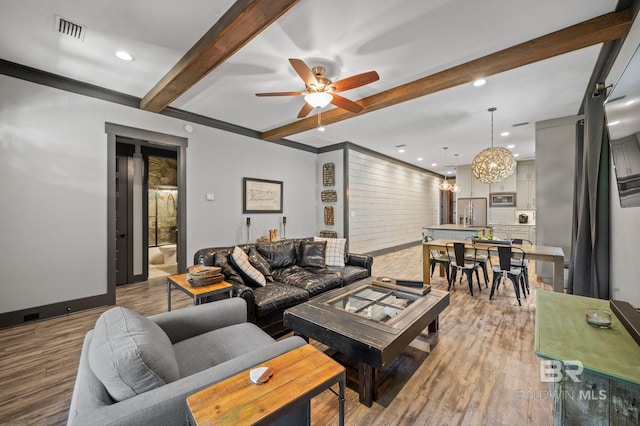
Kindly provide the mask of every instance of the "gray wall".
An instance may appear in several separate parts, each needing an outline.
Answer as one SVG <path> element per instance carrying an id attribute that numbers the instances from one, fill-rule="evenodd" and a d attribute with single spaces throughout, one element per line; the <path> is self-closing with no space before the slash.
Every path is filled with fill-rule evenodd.
<path id="1" fill-rule="evenodd" d="M 287 237 L 311 235 L 317 228 L 316 169 L 317 155 L 195 124 L 193 133 L 185 133 L 183 121 L 47 87 L 0 75 L 0 180 L 2 184 L 0 210 L 0 273 L 0 313 L 8 312 L 102 294 L 107 291 L 107 139 L 104 122 L 109 122 L 188 138 L 187 159 L 187 259 L 189 264 L 196 249 L 207 246 L 240 243 L 246 240 L 244 216 L 242 212 L 242 177 L 251 177 L 284 181 L 284 214 L 253 214 L 250 236 L 254 239 L 271 228 L 278 228 L 282 215 L 287 215 Z M 215 193 L 215 201 L 205 201 L 206 193 Z"/>
<path id="2" fill-rule="evenodd" d="M 575 154 L 576 124 L 583 116 L 571 116 L 536 123 L 536 244 L 541 245 L 562 247 L 567 265 L 571 258 L 571 234 L 573 215 L 574 180 L 575 174 Z M 551 282 L 553 275 L 553 265 L 548 262 L 536 262 L 536 275 L 545 282 Z"/>
<path id="3" fill-rule="evenodd" d="M 427 172 L 414 169 L 388 160 L 349 149 L 348 155 L 349 242 L 350 252 L 365 253 L 419 241 L 421 237 L 421 227 L 439 223 L 439 179 Z"/>

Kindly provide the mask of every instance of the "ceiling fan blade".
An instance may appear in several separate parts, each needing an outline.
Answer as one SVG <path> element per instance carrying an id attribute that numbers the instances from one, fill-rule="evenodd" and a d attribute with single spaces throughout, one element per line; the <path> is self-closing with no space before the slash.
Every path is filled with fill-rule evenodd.
<path id="1" fill-rule="evenodd" d="M 362 106 L 350 100 L 336 94 L 332 93 L 333 100 L 330 102 L 334 105 L 338 107 L 349 111 L 355 113 L 359 113 L 363 108 Z"/>
<path id="2" fill-rule="evenodd" d="M 269 93 L 257 93 L 254 95 L 259 96 L 295 96 L 304 94 L 306 92 L 271 92 Z"/>
<path id="3" fill-rule="evenodd" d="M 332 84 L 334 91 L 338 92 L 347 90 L 362 86 L 378 80 L 379 80 L 379 76 L 376 71 L 371 71 L 348 77 L 338 81 Z"/>
<path id="4" fill-rule="evenodd" d="M 318 84 L 317 80 L 315 76 L 308 66 L 300 59 L 290 58 L 289 61 L 292 66 L 296 72 L 304 82 L 307 85 L 316 85 Z"/>
<path id="5" fill-rule="evenodd" d="M 306 101 L 303 106 L 299 112 L 297 117 L 299 118 L 303 118 L 307 116 L 314 108 L 309 104 Z"/>

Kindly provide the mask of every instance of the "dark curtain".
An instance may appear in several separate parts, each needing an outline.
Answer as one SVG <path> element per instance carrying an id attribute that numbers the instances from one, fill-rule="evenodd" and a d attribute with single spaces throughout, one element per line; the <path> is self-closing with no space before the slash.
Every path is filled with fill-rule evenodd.
<path id="1" fill-rule="evenodd" d="M 609 257 L 610 253 L 609 234 L 610 227 L 609 210 L 610 189 L 609 184 L 609 146 L 608 133 L 605 126 L 604 106 L 605 94 L 601 92 L 599 96 L 586 98 L 583 122 L 579 124 L 576 143 L 576 171 L 572 239 L 572 258 L 570 262 L 567 293 L 609 300 L 610 292 Z"/>

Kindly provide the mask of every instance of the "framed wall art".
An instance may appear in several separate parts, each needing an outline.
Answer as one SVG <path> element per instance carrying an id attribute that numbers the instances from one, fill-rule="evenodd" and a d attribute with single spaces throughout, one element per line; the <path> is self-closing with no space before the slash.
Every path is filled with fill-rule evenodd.
<path id="1" fill-rule="evenodd" d="M 278 181 L 250 178 L 243 178 L 243 213 L 283 213 L 283 181 Z"/>

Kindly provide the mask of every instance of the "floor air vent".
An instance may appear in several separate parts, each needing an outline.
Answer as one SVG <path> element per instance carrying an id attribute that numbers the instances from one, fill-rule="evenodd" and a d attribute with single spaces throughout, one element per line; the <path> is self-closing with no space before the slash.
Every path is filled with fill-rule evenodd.
<path id="1" fill-rule="evenodd" d="M 84 39 L 86 28 L 85 26 L 77 24 L 59 16 L 56 16 L 55 29 L 60 33 L 77 39 L 83 41 Z"/>

